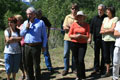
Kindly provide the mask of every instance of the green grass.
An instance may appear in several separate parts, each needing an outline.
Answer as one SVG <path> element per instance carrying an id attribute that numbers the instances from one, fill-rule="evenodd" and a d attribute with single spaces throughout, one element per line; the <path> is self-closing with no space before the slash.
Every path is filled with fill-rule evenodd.
<path id="1" fill-rule="evenodd" d="M 57 40 L 56 39 L 55 38 L 55 42 L 54 42 L 53 37 L 50 37 L 49 40 L 53 39 L 51 40 L 53 40 L 51 43 L 50 41 L 50 51 L 49 49 L 51 59 L 52 65 L 55 71 L 55 72 L 54 74 L 50 74 L 50 73 L 47 69 L 45 63 L 43 54 L 41 54 L 41 65 L 40 63 L 42 76 L 43 79 L 41 80 L 74 80 L 75 76 L 76 78 L 75 74 L 71 73 L 71 69 L 69 69 L 69 74 L 66 76 L 62 76 L 61 73 L 62 72 L 64 67 L 63 56 L 63 51 L 64 49 L 62 45 L 63 45 L 63 40 L 59 39 L 58 38 L 58 35 L 57 38 Z M 86 75 L 89 76 L 91 74 L 93 66 L 94 59 L 94 55 L 93 50 L 90 46 L 91 45 L 88 45 L 87 50 L 85 57 L 85 61 Z M 4 44 L 3 44 L 4 42 L 3 31 L 0 31 L 0 48 L 3 48 L 1 49 L 0 50 L 2 50 L 4 49 Z M 6 74 L 7 73 L 4 72 L 0 73 L 0 80 L 3 80 L 1 79 L 6 78 Z M 15 80 L 21 80 L 19 79 L 21 75 L 21 71 L 19 69 L 19 72 L 17 74 L 17 79 Z M 94 80 L 110 80 L 111 77 L 107 77 L 109 78 L 100 78 Z M 3 55 L 4 57 L 3 50 L 1 54 L 0 53 L 0 58 L 3 58 Z M 70 66 L 71 64 L 71 53 L 70 55 Z M 58 44 L 57 48 L 55 48 L 57 43 L 57 46 Z M 58 45 L 59 42 L 61 46 Z M 51 36 L 53 36 L 53 35 L 52 33 Z M 53 43 L 54 45 L 54 46 L 52 45 Z M 61 41 L 57 41 L 58 40 L 59 40 Z M 91 80 L 93 79 L 88 79 Z"/>
<path id="2" fill-rule="evenodd" d="M 52 65 L 55 71 L 55 72 L 54 74 L 50 74 L 50 73 L 47 69 L 45 63 L 43 54 L 41 54 L 41 62 L 40 66 L 41 64 L 41 69 L 42 77 L 43 79 L 41 80 L 74 80 L 75 76 L 75 74 L 71 73 L 71 69 L 69 69 L 69 74 L 65 76 L 62 76 L 61 73 L 62 72 L 64 67 L 63 60 L 63 47 L 59 47 L 57 48 L 51 49 L 49 50 L 51 58 Z M 93 49 L 88 45 L 88 47 L 85 58 L 86 73 L 87 77 L 88 76 L 91 74 L 93 66 L 94 57 L 93 53 Z M 5 71 L 4 73 L 0 73 L 0 80 L 3 78 L 7 77 L 6 76 Z M 109 78 L 100 78 L 94 80 L 110 80 L 111 77 L 107 77 Z M 17 79 L 15 80 L 21 80 L 19 79 L 21 75 L 21 71 L 19 71 L 17 75 Z M 90 79 L 88 80 L 93 80 L 91 79 Z M 70 64 L 71 66 L 71 61 Z"/>
<path id="3" fill-rule="evenodd" d="M 3 58 L 3 55 L 1 55 L 3 53 L 4 47 L 4 31 L 0 31 L 0 54 L 0 58 Z"/>

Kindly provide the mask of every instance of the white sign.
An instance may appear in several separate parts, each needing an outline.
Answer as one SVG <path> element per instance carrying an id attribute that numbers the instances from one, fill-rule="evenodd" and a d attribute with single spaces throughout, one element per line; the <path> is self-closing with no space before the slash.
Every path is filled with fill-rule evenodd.
<path id="1" fill-rule="evenodd" d="M 22 0 L 22 2 L 30 2 L 30 0 Z"/>

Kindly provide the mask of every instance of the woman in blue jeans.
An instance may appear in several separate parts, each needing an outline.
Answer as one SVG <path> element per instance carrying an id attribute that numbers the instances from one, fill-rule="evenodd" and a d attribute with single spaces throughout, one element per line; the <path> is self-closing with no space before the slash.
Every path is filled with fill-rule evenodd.
<path id="1" fill-rule="evenodd" d="M 4 31 L 5 41 L 4 55 L 5 63 L 5 67 L 7 75 L 7 80 L 10 80 L 11 73 L 13 77 L 13 80 L 15 80 L 16 76 L 16 74 L 18 71 L 20 63 L 21 51 L 20 44 L 19 43 L 22 38 L 19 36 L 19 31 L 16 27 L 17 19 L 15 17 L 12 17 L 8 18 L 8 25 L 9 27 Z"/>

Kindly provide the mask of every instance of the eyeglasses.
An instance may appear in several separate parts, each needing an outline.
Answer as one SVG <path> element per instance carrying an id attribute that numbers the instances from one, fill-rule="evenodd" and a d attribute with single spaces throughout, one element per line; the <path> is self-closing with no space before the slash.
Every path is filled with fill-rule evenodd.
<path id="1" fill-rule="evenodd" d="M 75 8 L 71 8 L 73 10 L 77 10 Z"/>
<path id="2" fill-rule="evenodd" d="M 98 11 L 105 11 L 102 9 L 98 9 Z"/>

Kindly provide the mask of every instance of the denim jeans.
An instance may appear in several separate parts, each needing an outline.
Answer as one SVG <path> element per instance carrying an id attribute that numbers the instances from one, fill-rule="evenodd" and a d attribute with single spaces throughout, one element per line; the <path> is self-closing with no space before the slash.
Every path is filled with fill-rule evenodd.
<path id="1" fill-rule="evenodd" d="M 52 70 L 52 66 L 50 57 L 49 53 L 48 42 L 46 48 L 46 49 L 44 53 L 43 52 L 45 59 L 45 63 L 48 69 L 48 70 Z"/>
<path id="2" fill-rule="evenodd" d="M 68 71 L 69 69 L 69 63 L 70 51 L 71 42 L 70 41 L 66 41 L 65 39 L 64 44 L 64 70 Z M 75 63 L 73 55 L 72 56 L 72 71 L 75 70 Z"/>
<path id="3" fill-rule="evenodd" d="M 17 54 L 11 54 L 5 53 L 4 56 L 5 62 L 5 66 L 6 72 L 7 74 L 16 73 L 18 72 L 20 63 L 21 53 Z"/>

